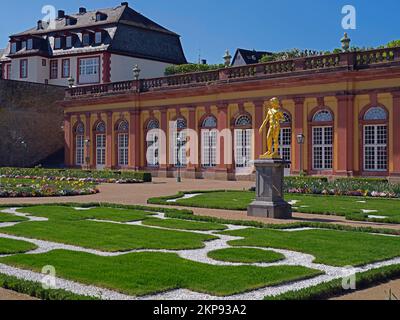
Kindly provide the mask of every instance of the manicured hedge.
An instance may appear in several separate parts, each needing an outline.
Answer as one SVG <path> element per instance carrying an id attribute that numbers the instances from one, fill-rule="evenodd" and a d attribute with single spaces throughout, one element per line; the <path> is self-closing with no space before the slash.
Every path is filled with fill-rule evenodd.
<path id="1" fill-rule="evenodd" d="M 6 275 L 0 274 L 0 287 L 37 298 L 43 300 L 98 300 L 97 298 L 80 295 L 75 294 L 61 289 L 49 289 L 47 290 L 43 288 L 41 283 L 19 279 L 15 277 Z"/>
<path id="2" fill-rule="evenodd" d="M 329 282 L 323 283 L 313 287 L 302 289 L 298 291 L 292 291 L 273 297 L 266 297 L 265 300 L 326 300 L 335 297 L 353 293 L 354 291 L 345 290 L 342 285 L 342 279 L 336 279 Z M 400 275 L 400 265 L 392 265 L 356 274 L 356 286 L 357 290 L 361 290 L 375 286 L 383 282 L 387 282 L 392 279 L 397 279 Z"/>
<path id="3" fill-rule="evenodd" d="M 9 168 L 5 167 L 0 169 L 0 176 L 13 178 L 34 177 L 44 177 L 56 179 L 87 179 L 94 182 L 118 182 L 122 183 L 147 182 L 151 182 L 152 178 L 151 173 L 146 172 L 128 171 L 95 170 L 64 169 L 55 169 L 33 168 Z"/>

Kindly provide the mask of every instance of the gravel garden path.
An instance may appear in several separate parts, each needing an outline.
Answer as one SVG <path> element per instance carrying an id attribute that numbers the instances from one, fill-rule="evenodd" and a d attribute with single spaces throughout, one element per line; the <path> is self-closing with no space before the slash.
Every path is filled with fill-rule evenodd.
<path id="1" fill-rule="evenodd" d="M 10 204 L 11 208 L 13 204 L 38 204 L 61 203 L 85 203 L 96 202 L 111 203 L 127 205 L 147 205 L 147 199 L 154 197 L 168 196 L 176 194 L 180 191 L 206 190 L 247 190 L 254 186 L 254 182 L 248 181 L 217 181 L 184 179 L 182 183 L 177 183 L 175 179 L 159 178 L 155 178 L 152 183 L 128 185 L 118 184 L 104 184 L 99 186 L 100 193 L 95 195 L 67 197 L 33 198 L 18 198 L 12 199 L 0 198 L 0 205 Z M 384 223 L 380 223 L 349 221 L 344 217 L 298 213 L 293 213 L 293 219 L 284 221 L 265 218 L 248 217 L 245 211 L 222 210 L 199 208 L 186 208 L 193 211 L 195 215 L 237 220 L 254 221 L 258 221 L 271 224 L 278 224 L 294 222 L 321 222 L 332 223 L 356 227 L 366 227 L 383 228 L 400 230 L 400 224 L 396 225 Z M 186 207 L 175 207 L 181 209 Z M 162 205 L 155 205 L 156 208 Z"/>
<path id="2" fill-rule="evenodd" d="M 175 231 L 214 235 L 219 238 L 205 243 L 205 247 L 201 249 L 191 250 L 134 250 L 127 252 L 106 252 L 58 243 L 2 234 L 0 229 L 0 238 L 5 238 L 26 241 L 35 244 L 38 248 L 26 254 L 37 254 L 59 249 L 89 253 L 100 256 L 116 256 L 140 252 L 176 253 L 182 258 L 205 264 L 232 266 L 248 265 L 262 267 L 267 267 L 283 265 L 296 266 L 302 266 L 323 271 L 325 274 L 313 278 L 261 289 L 222 298 L 224 300 L 260 300 L 267 296 L 273 296 L 290 291 L 305 288 L 336 279 L 347 277 L 357 272 L 362 272 L 390 265 L 400 264 L 400 258 L 393 259 L 356 268 L 334 267 L 313 262 L 315 258 L 311 255 L 292 251 L 272 248 L 257 248 L 263 250 L 269 250 L 282 254 L 286 259 L 272 263 L 258 263 L 248 264 L 217 261 L 209 258 L 208 253 L 215 250 L 231 248 L 229 241 L 241 239 L 242 238 L 223 235 L 219 235 L 217 231 L 193 231 L 177 230 Z M 66 290 L 78 294 L 98 297 L 109 300 L 222 300 L 220 297 L 194 292 L 184 289 L 175 290 L 163 293 L 142 297 L 131 296 L 94 286 L 87 285 L 64 279 L 56 278 L 57 288 Z M 0 273 L 31 281 L 40 282 L 44 279 L 44 275 L 40 273 L 13 267 L 0 263 Z M 32 221 L 46 221 L 46 218 L 34 217 L 27 214 L 18 213 L 16 207 L 0 211 L 9 214 L 16 214 L 27 218 Z M 155 230 L 167 228 L 143 225 L 141 221 L 124 223 L 109 221 L 97 221 L 104 223 L 113 223 L 133 225 L 138 225 Z M 248 228 L 240 226 L 226 225 L 229 230 L 236 230 Z M 165 219 L 164 214 L 160 213 L 154 218 Z M 305 229 L 294 229 L 289 232 L 300 232 Z M 0 224 L 0 228 L 10 224 Z"/>

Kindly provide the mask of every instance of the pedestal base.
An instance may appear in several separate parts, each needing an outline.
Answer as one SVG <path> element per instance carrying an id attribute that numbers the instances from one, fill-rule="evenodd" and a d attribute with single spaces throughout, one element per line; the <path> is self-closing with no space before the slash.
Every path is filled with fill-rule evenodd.
<path id="1" fill-rule="evenodd" d="M 292 219 L 292 208 L 283 198 L 283 190 L 284 168 L 289 162 L 279 159 L 271 159 L 269 160 L 258 160 L 254 162 L 256 170 L 256 199 L 248 208 L 248 215 L 251 216 L 278 219 Z"/>
<path id="2" fill-rule="evenodd" d="M 276 219 L 292 219 L 292 207 L 288 203 L 284 202 L 272 202 L 254 201 L 248 208 L 248 216 L 269 218 Z"/>

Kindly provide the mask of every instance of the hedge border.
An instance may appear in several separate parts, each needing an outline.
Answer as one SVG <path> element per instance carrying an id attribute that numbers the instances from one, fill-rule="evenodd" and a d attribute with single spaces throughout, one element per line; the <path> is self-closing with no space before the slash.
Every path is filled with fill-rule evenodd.
<path id="1" fill-rule="evenodd" d="M 177 199 L 181 198 L 186 195 L 191 194 L 203 194 L 219 192 L 237 192 L 241 190 L 201 190 L 199 191 L 181 191 L 174 195 L 169 196 L 157 197 L 152 198 L 148 199 L 147 203 L 153 205 L 179 206 L 193 208 L 200 208 L 220 210 L 239 211 L 246 211 L 242 208 L 233 209 L 229 208 L 216 208 L 205 204 L 199 207 L 195 205 L 189 204 L 185 204 L 185 205 L 174 202 L 168 202 L 167 200 Z M 333 216 L 346 217 L 346 220 L 353 221 L 368 222 L 379 223 L 396 224 L 400 224 L 400 221 L 395 220 L 389 217 L 384 219 L 368 218 L 367 214 L 360 213 L 340 214 L 327 211 L 328 212 L 315 212 L 311 211 L 309 212 L 301 212 L 306 214 L 317 215 Z M 295 195 L 301 195 L 305 197 L 334 197 L 336 196 L 324 195 L 298 194 L 292 194 Z M 367 198 L 372 200 L 376 199 L 383 200 L 395 200 L 392 198 L 385 198 L 363 197 L 358 197 L 363 199 Z M 346 197 L 345 195 L 340 197 Z"/>
<path id="2" fill-rule="evenodd" d="M 391 265 L 356 274 L 356 284 L 357 290 L 345 290 L 342 285 L 342 279 L 337 279 L 311 287 L 302 289 L 297 291 L 291 291 L 272 297 L 265 297 L 265 300 L 273 301 L 286 300 L 292 301 L 299 300 L 326 300 L 332 298 L 349 294 L 376 286 L 377 285 L 387 283 L 400 277 L 400 265 Z"/>
<path id="3" fill-rule="evenodd" d="M 43 300 L 59 300 L 72 300 L 76 301 L 81 300 L 99 300 L 99 298 L 88 296 L 80 295 L 61 289 L 44 289 L 40 283 L 32 281 L 20 279 L 16 277 L 3 274 L 0 274 L 0 287 L 9 290 Z"/>

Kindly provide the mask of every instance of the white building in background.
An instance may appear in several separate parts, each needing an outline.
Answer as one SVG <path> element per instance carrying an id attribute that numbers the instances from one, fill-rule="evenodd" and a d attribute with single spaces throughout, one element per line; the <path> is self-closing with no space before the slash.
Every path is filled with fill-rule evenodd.
<path id="1" fill-rule="evenodd" d="M 73 78 L 76 85 L 100 84 L 121 81 L 132 80 L 134 76 L 132 70 L 136 64 L 140 68 L 140 78 L 151 78 L 164 76 L 165 67 L 187 63 L 180 41 L 180 36 L 166 29 L 130 8 L 127 2 L 123 2 L 119 7 L 108 9 L 102 9 L 88 12 L 85 8 L 80 8 L 78 13 L 68 15 L 63 11 L 59 9 L 54 28 L 50 29 L 48 23 L 39 20 L 35 28 L 11 36 L 7 48 L 0 55 L 1 77 L 5 79 L 42 83 L 54 85 L 67 86 L 69 78 Z"/>

